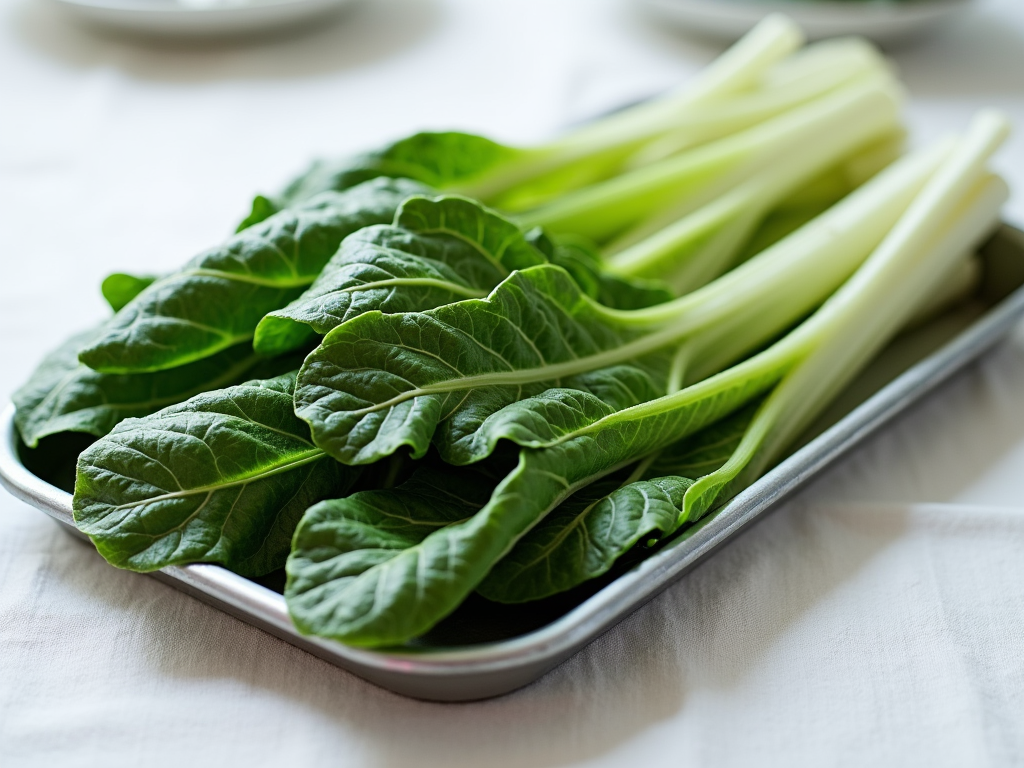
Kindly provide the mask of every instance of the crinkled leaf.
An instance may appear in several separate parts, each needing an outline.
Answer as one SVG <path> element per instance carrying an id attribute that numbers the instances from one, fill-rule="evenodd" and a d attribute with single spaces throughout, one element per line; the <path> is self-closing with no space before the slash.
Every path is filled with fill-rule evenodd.
<path id="1" fill-rule="evenodd" d="M 389 313 L 429 309 L 470 297 L 484 297 L 513 270 L 545 263 L 545 257 L 528 243 L 516 225 L 472 201 L 457 197 L 414 197 L 405 201 L 396 214 L 394 225 L 369 227 L 348 236 L 311 287 L 285 308 L 269 313 L 258 325 L 253 346 L 263 353 L 277 353 L 297 346 L 316 334 L 322 335 L 352 317 L 376 309 Z"/>
<path id="2" fill-rule="evenodd" d="M 101 292 L 104 298 L 116 313 L 158 278 L 154 276 L 138 276 L 122 273 L 114 273 L 107 276 L 101 284 Z"/>
<path id="3" fill-rule="evenodd" d="M 359 492 L 346 498 L 321 502 L 308 510 L 297 528 L 287 566 L 288 579 L 285 593 L 292 620 L 301 632 L 330 637 L 346 637 L 346 629 L 355 617 L 372 611 L 377 595 L 358 579 L 360 574 L 414 546 L 438 529 L 468 520 L 486 503 L 496 483 L 496 479 L 474 468 L 455 468 L 442 465 L 419 469 L 404 484 L 392 489 Z M 403 587 L 384 583 L 379 586 L 385 592 Z"/>
<path id="4" fill-rule="evenodd" d="M 540 599 L 574 587 L 607 572 L 617 560 L 642 541 L 672 534 L 683 523 L 684 496 L 698 478 L 718 470 L 735 451 L 760 402 L 755 402 L 668 447 L 638 465 L 616 473 L 577 492 L 528 532 L 494 568 L 477 590 L 490 600 L 513 603 Z"/>
<path id="5" fill-rule="evenodd" d="M 487 456 L 497 440 L 511 435 L 490 428 L 490 417 L 505 406 L 559 386 L 591 392 L 589 378 L 609 368 L 641 370 L 648 380 L 637 392 L 646 399 L 676 387 L 676 379 L 697 379 L 722 368 L 776 336 L 824 300 L 869 253 L 875 231 L 864 232 L 864 242 L 848 237 L 836 258 L 812 260 L 820 236 L 831 235 L 837 223 L 827 217 L 797 235 L 791 246 L 772 249 L 701 289 L 664 306 L 629 312 L 606 308 L 587 296 L 566 271 L 554 265 L 535 266 L 512 274 L 485 299 L 462 301 L 428 311 L 394 314 L 366 313 L 334 328 L 301 367 L 296 393 L 296 412 L 311 425 L 316 443 L 344 463 L 368 464 L 406 445 L 418 457 L 433 443 L 449 463 L 468 464 Z M 634 390 L 633 384 L 622 384 L 620 390 Z M 786 290 L 786 301 L 776 300 Z"/>
<path id="6" fill-rule="evenodd" d="M 372 646 L 398 644 L 420 635 L 457 607 L 525 533 L 576 492 L 645 456 L 660 450 L 733 411 L 773 385 L 786 370 L 788 361 L 764 356 L 755 364 L 745 363 L 673 395 L 626 410 L 609 413 L 609 406 L 593 395 L 567 391 L 562 399 L 549 392 L 539 399 L 545 412 L 554 416 L 561 407 L 562 416 L 548 426 L 536 422 L 536 438 L 546 438 L 545 445 L 521 450 L 518 466 L 501 481 L 484 507 L 470 518 L 435 530 L 413 545 L 381 555 L 362 557 L 359 541 L 339 541 L 330 558 L 345 559 L 338 583 L 344 594 L 336 599 L 345 608 L 330 611 L 328 624 L 308 623 L 304 630 L 359 645 Z M 323 571 L 316 583 L 320 599 L 333 600 L 333 584 Z M 296 548 L 296 557 L 305 557 L 304 549 Z"/>
<path id="7" fill-rule="evenodd" d="M 80 432 L 102 437 L 124 418 L 144 416 L 205 391 L 237 383 L 258 365 L 262 366 L 267 363 L 246 344 L 237 345 L 208 358 L 170 370 L 143 374 L 103 374 L 79 363 L 78 351 L 96 336 L 97 330 L 92 330 L 73 337 L 47 356 L 27 381 L 12 397 L 16 407 L 15 421 L 24 444 L 34 448 L 43 437 L 62 432 Z M 300 361 L 289 360 L 290 367 L 294 368 Z"/>
<path id="8" fill-rule="evenodd" d="M 207 357 L 235 344 L 250 340 L 258 323 L 266 313 L 287 304 L 312 283 L 345 236 L 367 225 L 389 222 L 402 199 L 425 191 L 421 185 L 405 180 L 379 180 L 339 193 L 326 193 L 295 208 L 285 210 L 233 236 L 226 243 L 197 256 L 182 269 L 152 283 L 106 323 L 100 336 L 80 353 L 80 360 L 94 369 L 109 373 L 137 373 L 166 369 Z"/>
<path id="9" fill-rule="evenodd" d="M 669 366 L 668 353 L 654 354 L 671 342 L 646 326 L 621 320 L 585 296 L 571 277 L 559 267 L 543 265 L 514 273 L 485 300 L 467 300 L 425 312 L 390 315 L 370 311 L 333 329 L 301 367 L 296 392 L 296 412 L 312 426 L 315 443 L 346 464 L 371 463 L 407 444 L 415 456 L 423 456 L 440 426 L 435 442 L 446 461 L 462 465 L 486 457 L 502 434 L 484 427 L 486 420 L 505 406 L 559 385 L 590 390 L 586 377 L 601 370 L 628 364 L 631 382 L 618 386 L 630 396 L 649 397 L 665 390 L 657 384 Z M 641 369 L 641 384 L 633 373 Z"/>
<path id="10" fill-rule="evenodd" d="M 305 509 L 319 500 L 343 494 L 353 483 L 357 471 L 334 462 L 310 442 L 308 428 L 292 412 L 293 373 L 273 379 L 253 382 L 203 394 L 144 418 L 126 420 L 82 453 L 79 460 L 73 507 L 76 524 L 90 537 L 102 555 L 114 565 L 137 571 L 153 571 L 170 565 L 215 561 L 241 574 L 256 577 L 283 566 L 289 550 L 292 533 Z"/>

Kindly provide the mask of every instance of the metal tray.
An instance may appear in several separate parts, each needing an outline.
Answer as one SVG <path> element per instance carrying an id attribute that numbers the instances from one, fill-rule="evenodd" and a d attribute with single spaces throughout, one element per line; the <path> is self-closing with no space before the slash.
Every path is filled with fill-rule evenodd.
<path id="1" fill-rule="evenodd" d="M 724 507 L 697 531 L 670 543 L 648 559 L 589 588 L 537 605 L 491 611 L 482 599 L 457 612 L 416 646 L 372 652 L 297 634 L 288 616 L 284 601 L 272 578 L 265 584 L 256 583 L 215 565 L 172 566 L 151 576 L 381 686 L 411 697 L 445 701 L 474 700 L 503 694 L 534 681 L 647 602 L 885 422 L 894 417 L 997 342 L 1024 314 L 1024 232 L 1005 225 L 981 250 L 984 276 L 976 296 L 970 302 L 895 340 L 804 437 L 802 445 L 784 461 Z M 71 495 L 31 473 L 22 461 L 24 451 L 13 424 L 13 405 L 4 410 L 0 446 L 0 481 L 13 495 L 47 513 L 78 536 L 71 519 Z"/>

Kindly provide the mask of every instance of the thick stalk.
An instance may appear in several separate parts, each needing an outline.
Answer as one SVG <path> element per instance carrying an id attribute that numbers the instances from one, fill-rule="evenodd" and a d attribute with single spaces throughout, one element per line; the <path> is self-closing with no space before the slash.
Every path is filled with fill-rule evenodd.
<path id="1" fill-rule="evenodd" d="M 977 118 L 970 132 L 917 197 L 868 260 L 814 315 L 773 346 L 733 367 L 674 394 L 616 412 L 580 430 L 559 437 L 557 443 L 570 440 L 583 433 L 598 432 L 605 427 L 668 412 L 739 382 L 795 366 L 819 349 L 823 350 L 798 377 L 803 386 L 788 385 L 788 395 L 779 397 L 789 408 L 800 409 L 805 404 L 827 399 L 856 364 L 866 358 L 876 333 L 897 330 L 929 291 L 933 290 L 954 260 L 989 231 L 998 219 L 998 209 L 1008 194 L 1004 183 L 994 177 L 984 178 L 984 164 L 1008 133 L 1008 123 L 998 115 L 986 114 Z M 769 458 L 806 423 L 807 419 L 796 417 L 765 450 Z M 827 372 L 835 367 L 841 374 L 832 377 Z"/>
<path id="2" fill-rule="evenodd" d="M 693 210 L 729 189 L 782 155 L 795 152 L 815 138 L 858 126 L 867 140 L 882 136 L 898 127 L 899 96 L 895 83 L 889 79 L 871 78 L 868 82 L 851 85 L 745 131 L 703 146 L 654 166 L 646 167 L 565 196 L 554 202 L 518 217 L 523 226 L 543 226 L 554 232 L 574 233 L 602 241 L 645 218 L 653 211 L 673 205 L 680 216 Z"/>
<path id="3" fill-rule="evenodd" d="M 760 294 L 777 299 L 778 293 L 818 274 L 826 274 L 829 280 L 834 279 L 834 271 L 846 274 L 852 273 L 861 262 L 853 253 L 868 252 L 878 244 L 916 195 L 950 150 L 950 142 L 942 142 L 925 150 L 916 152 L 898 161 L 806 225 L 751 259 L 699 290 L 669 302 L 638 310 L 604 310 L 622 321 L 650 324 L 668 323 L 685 314 L 706 313 L 720 320 L 755 301 Z"/>
<path id="4" fill-rule="evenodd" d="M 722 467 L 699 480 L 685 492 L 679 524 L 699 518 L 708 509 L 756 479 L 779 458 L 798 435 L 803 432 L 835 396 L 921 308 L 933 291 L 941 290 L 965 250 L 976 247 L 999 221 L 999 210 L 1008 195 L 1004 181 L 994 177 L 983 180 L 955 214 L 954 222 L 935 234 L 922 252 L 898 254 L 889 264 L 893 267 L 885 277 L 845 297 L 852 300 L 838 303 L 839 309 L 828 314 L 820 325 L 818 345 L 793 365 L 755 415 L 736 450 Z M 779 354 L 793 354 L 795 347 L 780 344 Z"/>
<path id="5" fill-rule="evenodd" d="M 674 126 L 663 135 L 648 142 L 630 158 L 629 167 L 634 168 L 663 160 L 699 144 L 747 128 L 856 80 L 875 74 L 890 73 L 885 61 L 869 43 L 854 37 L 813 44 L 767 70 L 756 90 L 679 115 Z"/>
<path id="6" fill-rule="evenodd" d="M 636 235 L 645 238 L 616 252 L 615 244 L 608 249 L 613 253 L 606 261 L 609 271 L 622 275 L 665 279 L 676 292 L 681 294 L 699 287 L 723 272 L 752 231 L 779 202 L 870 141 L 876 128 L 869 124 L 851 123 L 828 135 L 821 135 L 806 143 L 797 154 L 781 156 L 723 195 L 694 212 L 671 223 L 675 214 L 655 217 L 636 231 Z"/>
<path id="7" fill-rule="evenodd" d="M 744 130 L 858 80 L 889 73 L 883 61 L 865 42 L 846 40 L 843 45 L 819 44 L 828 46 L 827 56 L 800 57 L 800 77 L 771 78 L 769 70 L 764 79 L 772 84 L 681 112 L 665 125 L 652 125 L 648 136 L 615 145 L 594 154 L 585 155 L 535 179 L 524 179 L 522 183 L 503 193 L 488 198 L 488 202 L 508 212 L 520 212 L 543 205 L 559 195 L 617 174 L 659 161 L 685 150 Z M 547 156 L 560 163 L 576 151 L 563 149 L 561 153 Z M 777 65 L 774 69 L 788 65 L 787 61 Z"/>
<path id="8" fill-rule="evenodd" d="M 829 339 L 828 350 L 806 361 L 779 392 L 780 426 L 762 448 L 763 454 L 754 470 L 759 471 L 779 454 L 817 414 L 817 404 L 826 403 L 894 333 L 908 321 L 925 299 L 942 288 L 942 282 L 964 252 L 972 250 L 998 224 L 1000 208 L 1009 195 L 1005 182 L 997 177 L 985 176 L 984 164 L 1008 133 L 1008 122 L 991 113 L 977 117 L 965 139 L 854 279 L 840 290 L 803 329 L 803 335 Z"/>

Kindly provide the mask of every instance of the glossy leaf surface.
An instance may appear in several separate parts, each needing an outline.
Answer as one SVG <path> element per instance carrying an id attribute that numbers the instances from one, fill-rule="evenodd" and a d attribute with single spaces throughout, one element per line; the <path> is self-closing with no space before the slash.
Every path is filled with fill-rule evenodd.
<path id="1" fill-rule="evenodd" d="M 329 560 L 346 565 L 339 572 L 337 604 L 346 606 L 321 616 L 330 621 L 322 625 L 311 620 L 305 631 L 331 636 L 348 643 L 371 646 L 398 644 L 420 635 L 453 610 L 533 526 L 577 492 L 641 458 L 662 449 L 730 413 L 771 387 L 788 368 L 785 358 L 767 356 L 752 365 L 747 363 L 659 401 L 619 411 L 594 395 L 572 390 L 553 390 L 525 404 L 548 416 L 532 423 L 532 438 L 538 447 L 522 449 L 518 466 L 499 483 L 487 503 L 475 515 L 432 531 L 415 544 L 412 536 L 396 542 L 384 552 L 362 553 L 361 541 L 337 538 Z M 321 600 L 333 600 L 334 580 L 330 567 L 317 571 L 302 591 L 316 589 Z M 298 545 L 293 557 L 307 558 L 306 548 Z"/>
<path id="2" fill-rule="evenodd" d="M 179 271 L 159 279 L 134 298 L 106 323 L 100 336 L 80 353 L 81 361 L 93 368 L 108 373 L 138 373 L 176 367 L 214 354 L 225 348 L 250 340 L 259 321 L 268 312 L 287 304 L 310 285 L 347 235 L 367 225 L 388 222 L 403 199 L 423 191 L 422 186 L 406 180 L 380 180 L 340 193 L 327 193 L 293 209 L 287 209 L 233 236 L 224 244 L 199 255 Z"/>
<path id="3" fill-rule="evenodd" d="M 25 445 L 34 448 L 43 437 L 62 432 L 80 432 L 102 437 L 124 418 L 144 416 L 205 391 L 237 383 L 255 367 L 266 363 L 245 344 L 235 346 L 208 358 L 170 370 L 143 374 L 103 374 L 79 363 L 78 351 L 96 335 L 96 331 L 90 331 L 73 337 L 45 358 L 29 379 L 12 397 L 16 407 L 15 421 Z"/>
<path id="4" fill-rule="evenodd" d="M 73 507 L 76 523 L 111 564 L 136 571 L 153 571 L 170 565 L 215 561 L 243 575 L 258 576 L 282 567 L 288 554 L 292 533 L 305 509 L 321 499 L 343 494 L 354 482 L 357 471 L 334 462 L 310 442 L 308 428 L 292 412 L 293 373 L 274 379 L 258 381 L 203 394 L 142 419 L 128 419 L 86 450 L 79 459 Z"/>
<path id="5" fill-rule="evenodd" d="M 274 354 L 297 346 L 316 334 L 322 335 L 351 318 L 375 309 L 388 313 L 430 309 L 470 297 L 484 297 L 514 270 L 545 263 L 545 256 L 532 246 L 513 223 L 472 201 L 457 197 L 412 197 L 401 205 L 391 226 L 368 227 L 346 238 L 312 286 L 285 308 L 269 313 L 259 324 L 254 341 L 256 350 Z"/>
<path id="6" fill-rule="evenodd" d="M 485 457 L 503 433 L 495 427 L 485 427 L 485 421 L 503 407 L 556 386 L 578 387 L 609 386 L 623 391 L 617 405 L 634 404 L 629 398 L 656 396 L 669 359 L 664 355 L 649 356 L 666 345 L 644 326 L 621 321 L 584 295 L 571 277 L 561 268 L 545 265 L 514 273 L 485 300 L 468 300 L 420 313 L 389 315 L 366 313 L 334 329 L 307 359 L 299 373 L 296 395 L 296 412 L 311 425 L 316 443 L 344 463 L 367 464 L 408 445 L 416 457 L 424 455 L 440 425 L 436 443 L 446 461 L 462 465 Z M 598 370 L 628 364 L 628 384 L 612 381 Z M 591 373 L 599 377 L 594 383 L 586 379 Z"/>

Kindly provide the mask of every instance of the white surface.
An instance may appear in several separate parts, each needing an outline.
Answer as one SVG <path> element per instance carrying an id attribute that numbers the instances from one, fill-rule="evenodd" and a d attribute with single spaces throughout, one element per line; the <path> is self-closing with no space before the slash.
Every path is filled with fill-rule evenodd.
<path id="1" fill-rule="evenodd" d="M 1024 763 L 1024 331 L 1019 334 L 852 455 L 809 490 L 647 607 L 534 686 L 499 700 L 467 705 L 424 704 L 393 696 L 150 580 L 116 571 L 30 508 L 0 493 L 0 766 L 340 765 L 433 768 L 492 766 L 994 766 Z M 715 50 L 676 39 L 615 2 L 379 0 L 308 36 L 234 48 L 167 48 L 91 37 L 36 3 L 0 5 L 0 206 L 4 246 L 0 301 L 0 394 L 5 398 L 49 346 L 105 315 L 97 284 L 108 269 L 168 270 L 228 231 L 255 190 L 273 190 L 314 154 L 361 148 L 421 127 L 462 127 L 525 143 L 604 107 L 658 90 L 708 61 Z M 968 19 L 898 58 L 913 96 L 911 120 L 922 137 L 961 127 L 978 106 L 1002 106 L 1022 129 L 999 160 L 1018 190 L 1009 214 L 1024 222 L 1024 8 L 1015 0 L 991 0 Z"/>
<path id="2" fill-rule="evenodd" d="M 854 34 L 866 36 L 881 43 L 897 42 L 928 30 L 962 10 L 970 0 L 915 0 L 911 2 L 852 2 L 848 0 L 721 0 L 638 0 L 643 4 L 684 31 L 729 40 L 736 40 L 754 26 L 766 12 L 785 13 L 801 24 L 811 39 Z"/>

